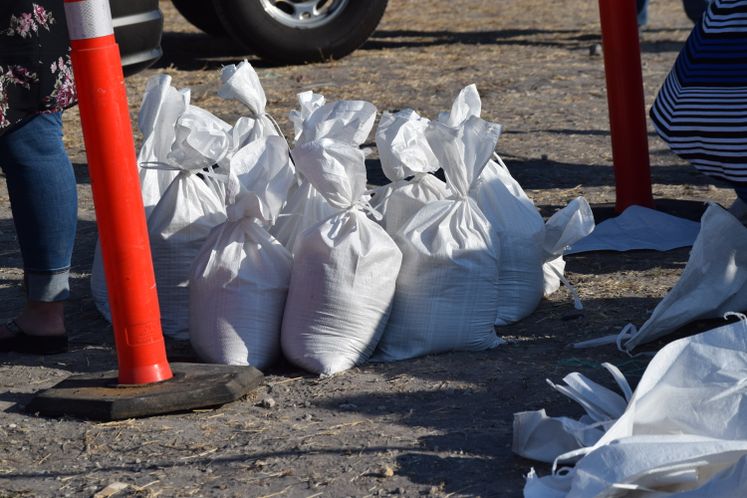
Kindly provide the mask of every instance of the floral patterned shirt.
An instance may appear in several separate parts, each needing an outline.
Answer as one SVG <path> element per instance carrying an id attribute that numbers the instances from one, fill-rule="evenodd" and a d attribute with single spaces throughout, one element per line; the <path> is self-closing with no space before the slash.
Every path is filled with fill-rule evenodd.
<path id="1" fill-rule="evenodd" d="M 67 28 L 64 16 L 63 0 L 0 0 L 0 134 L 14 125 L 36 114 L 57 112 L 76 104 L 76 95 L 71 63 Z"/>

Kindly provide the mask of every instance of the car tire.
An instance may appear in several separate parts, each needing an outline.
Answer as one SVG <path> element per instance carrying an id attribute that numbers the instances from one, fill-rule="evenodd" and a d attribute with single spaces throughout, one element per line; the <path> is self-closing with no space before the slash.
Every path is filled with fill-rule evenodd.
<path id="1" fill-rule="evenodd" d="M 311 5 L 308 1 L 300 3 L 293 0 L 213 0 L 214 7 L 229 36 L 238 44 L 266 60 L 280 63 L 293 64 L 338 59 L 352 52 L 365 42 L 378 25 L 386 8 L 387 0 L 319 0 L 314 6 L 320 9 L 306 19 L 297 19 L 293 17 L 297 5 Z"/>
<path id="2" fill-rule="evenodd" d="M 124 75 L 128 76 L 138 72 L 150 66 L 162 56 L 161 41 L 163 26 L 163 16 L 159 8 L 159 0 L 109 0 L 115 39 L 119 47 Z"/>
<path id="3" fill-rule="evenodd" d="M 217 36 L 225 36 L 226 32 L 213 6 L 211 1 L 187 0 L 171 0 L 177 11 L 191 24 L 202 31 L 210 35 Z"/>

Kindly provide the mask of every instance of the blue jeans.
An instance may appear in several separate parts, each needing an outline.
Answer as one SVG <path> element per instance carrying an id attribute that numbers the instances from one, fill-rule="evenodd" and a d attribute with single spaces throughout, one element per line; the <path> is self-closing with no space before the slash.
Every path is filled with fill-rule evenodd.
<path id="1" fill-rule="evenodd" d="M 0 135 L 0 166 L 5 174 L 14 222 L 23 260 L 26 292 L 28 300 L 49 302 L 65 300 L 69 295 L 69 273 L 77 223 L 77 201 L 76 178 L 62 141 L 62 122 L 61 113 L 37 115 Z"/>
<path id="2" fill-rule="evenodd" d="M 735 186 L 734 189 L 736 194 L 739 199 L 747 204 L 747 186 L 743 186 L 742 185 L 738 186 Z"/>

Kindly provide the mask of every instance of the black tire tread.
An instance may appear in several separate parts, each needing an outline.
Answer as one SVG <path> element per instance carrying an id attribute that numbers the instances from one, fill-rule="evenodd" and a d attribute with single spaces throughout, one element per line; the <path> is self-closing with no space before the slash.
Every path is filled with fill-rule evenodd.
<path id="1" fill-rule="evenodd" d="M 287 27 L 273 20 L 262 8 L 258 0 L 213 0 L 213 6 L 229 36 L 240 46 L 251 51 L 265 60 L 287 64 L 296 64 L 337 59 L 349 54 L 363 44 L 378 25 L 385 11 L 387 0 L 351 0 L 344 11 L 328 24 L 318 28 L 301 30 Z"/>
<path id="2" fill-rule="evenodd" d="M 177 11 L 191 24 L 207 34 L 218 37 L 222 36 L 226 36 L 226 31 L 217 14 L 211 1 L 199 0 L 171 0 Z"/>

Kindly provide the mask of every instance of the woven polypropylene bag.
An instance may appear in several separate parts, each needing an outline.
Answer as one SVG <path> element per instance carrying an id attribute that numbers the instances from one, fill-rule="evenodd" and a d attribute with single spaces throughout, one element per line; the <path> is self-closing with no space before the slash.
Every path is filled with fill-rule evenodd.
<path id="1" fill-rule="evenodd" d="M 453 198 L 428 204 L 394 237 L 403 254 L 403 263 L 398 280 L 392 315 L 374 359 L 378 361 L 396 361 L 428 354 L 452 351 L 473 351 L 493 348 L 501 343 L 494 330 L 495 308 L 497 299 L 498 249 L 488 221 L 468 192 L 492 154 L 500 132 L 500 127 L 472 116 L 458 129 L 434 122 L 426 134 L 445 172 L 448 186 L 453 193 Z"/>
<path id="2" fill-rule="evenodd" d="M 401 264 L 402 255 L 392 239 L 365 211 L 366 176 L 363 152 L 350 145 L 324 139 L 297 147 L 294 151 L 297 166 L 314 186 L 337 211 L 334 215 L 307 229 L 299 236 L 294 249 L 294 262 L 282 328 L 281 340 L 283 353 L 293 363 L 311 372 L 330 375 L 363 363 L 372 354 L 385 327 L 390 313 L 397 275 Z"/>

